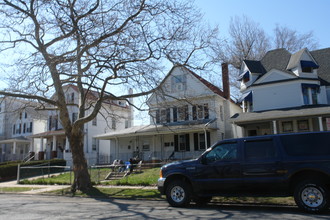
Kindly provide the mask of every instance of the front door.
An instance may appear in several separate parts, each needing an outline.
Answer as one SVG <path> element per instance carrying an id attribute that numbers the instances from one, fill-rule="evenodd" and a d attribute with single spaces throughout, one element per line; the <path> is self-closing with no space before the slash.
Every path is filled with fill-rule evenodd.
<path id="1" fill-rule="evenodd" d="M 241 183 L 241 167 L 239 157 L 239 148 L 237 142 L 233 142 L 229 143 L 223 143 L 218 145 L 213 148 L 208 152 L 204 154 L 200 160 L 201 163 L 196 167 L 196 172 L 194 178 L 201 189 L 206 192 L 216 193 L 220 193 L 227 192 L 238 187 Z"/>

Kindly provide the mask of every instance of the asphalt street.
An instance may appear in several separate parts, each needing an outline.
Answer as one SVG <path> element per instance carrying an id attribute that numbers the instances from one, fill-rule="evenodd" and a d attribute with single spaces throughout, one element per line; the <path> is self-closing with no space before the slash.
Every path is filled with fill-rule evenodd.
<path id="1" fill-rule="evenodd" d="M 295 207 L 272 207 L 258 206 L 213 204 L 203 207 L 198 207 L 193 205 L 187 208 L 176 208 L 170 207 L 166 201 L 127 200 L 115 199 L 107 199 L 87 198 L 56 196 L 13 194 L 0 194 L 0 220 L 29 220 L 62 219 L 60 220 L 71 219 L 100 219 L 98 220 L 108 219 L 188 219 L 192 220 L 197 219 L 261 219 L 273 220 L 294 219 L 296 220 L 324 219 L 330 219 L 330 212 L 319 215 L 312 215 L 301 212 Z"/>

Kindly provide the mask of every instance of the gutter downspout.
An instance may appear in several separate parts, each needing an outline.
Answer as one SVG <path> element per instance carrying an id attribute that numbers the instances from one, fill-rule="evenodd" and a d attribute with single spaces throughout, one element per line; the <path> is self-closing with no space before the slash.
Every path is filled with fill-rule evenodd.
<path id="1" fill-rule="evenodd" d="M 204 131 L 205 145 L 207 149 L 208 144 L 207 141 L 207 132 L 206 128 L 212 123 L 218 119 L 216 118 L 213 119 L 205 124 L 203 129 Z"/>

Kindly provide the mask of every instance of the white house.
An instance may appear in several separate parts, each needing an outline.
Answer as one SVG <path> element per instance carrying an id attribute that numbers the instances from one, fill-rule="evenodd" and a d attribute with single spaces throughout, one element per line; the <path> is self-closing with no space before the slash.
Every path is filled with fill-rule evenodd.
<path id="1" fill-rule="evenodd" d="M 293 54 L 284 49 L 278 49 L 270 51 L 260 60 L 244 60 L 241 67 L 241 73 L 238 80 L 241 82 L 241 88 L 242 96 L 240 100 L 242 102 L 244 113 L 238 114 L 233 117 L 231 121 L 236 124 L 244 128 L 244 135 L 248 136 L 268 134 L 330 130 L 330 64 L 330 48 L 312 51 L 305 48 Z"/>
<path id="2" fill-rule="evenodd" d="M 230 138 L 236 136 L 234 126 L 228 122 L 229 117 L 241 111 L 240 106 L 233 102 L 230 98 L 228 68 L 227 64 L 223 64 L 223 90 L 222 90 L 185 67 L 180 65 L 173 67 L 158 87 L 157 91 L 153 93 L 147 102 L 149 107 L 150 125 L 136 126 L 128 129 L 96 136 L 98 139 L 111 141 L 112 160 L 117 159 L 127 160 L 132 157 L 137 157 L 143 160 L 161 160 L 168 159 L 170 156 L 177 159 L 183 159 L 195 157 L 216 141 L 226 138 Z"/>
<path id="3" fill-rule="evenodd" d="M 97 115 L 95 119 L 85 124 L 84 127 L 85 134 L 84 139 L 84 151 L 86 159 L 90 165 L 100 163 L 109 162 L 110 154 L 110 150 L 109 141 L 101 141 L 94 138 L 94 136 L 104 133 L 118 131 L 132 126 L 132 108 L 128 105 L 126 101 L 119 101 L 104 102 L 100 111 Z M 64 158 L 69 166 L 72 162 L 72 156 L 68 140 L 67 139 L 63 128 L 58 116 L 59 113 L 57 109 L 47 111 L 48 116 L 47 127 L 45 131 L 31 136 L 33 140 L 34 145 L 37 144 L 35 139 L 38 138 L 40 141 L 40 147 L 35 147 L 34 149 L 38 154 L 38 160 L 56 158 Z M 67 85 L 64 88 L 67 106 L 71 120 L 74 121 L 78 118 L 78 103 L 80 103 L 77 86 Z M 98 93 L 93 91 L 88 91 L 87 99 L 90 100 L 86 103 L 91 103 L 98 98 Z M 85 114 L 89 114 L 91 110 L 87 110 Z"/>
<path id="4" fill-rule="evenodd" d="M 33 156 L 33 153 L 30 136 L 34 134 L 39 133 L 45 131 L 47 123 L 47 116 L 42 112 L 36 111 L 37 103 L 21 99 L 9 97 L 4 97 L 0 99 L 0 161 L 22 160 L 26 158 L 27 159 L 31 156 Z"/>

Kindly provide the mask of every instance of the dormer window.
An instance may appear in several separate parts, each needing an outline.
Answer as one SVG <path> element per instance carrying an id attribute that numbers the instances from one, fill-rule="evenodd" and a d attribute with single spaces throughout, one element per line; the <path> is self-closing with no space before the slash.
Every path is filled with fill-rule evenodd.
<path id="1" fill-rule="evenodd" d="M 307 61 L 301 60 L 300 62 L 302 70 L 302 72 L 308 73 L 312 73 L 313 71 L 313 69 L 318 69 L 319 67 L 315 62 L 311 61 Z"/>
<path id="2" fill-rule="evenodd" d="M 250 79 L 250 72 L 249 71 L 245 71 L 247 72 L 242 72 L 244 73 L 240 74 L 237 80 L 239 81 L 243 81 L 245 83 L 249 81 Z"/>

